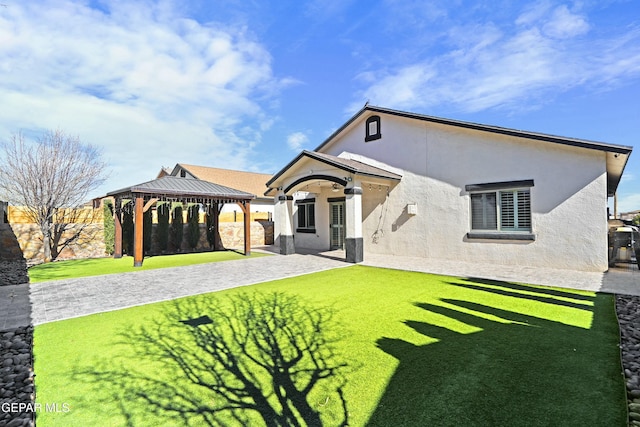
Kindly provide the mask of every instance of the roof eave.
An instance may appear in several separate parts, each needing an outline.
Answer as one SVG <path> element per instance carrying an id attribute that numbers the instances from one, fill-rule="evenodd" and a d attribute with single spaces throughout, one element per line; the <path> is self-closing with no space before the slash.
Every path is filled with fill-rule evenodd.
<path id="1" fill-rule="evenodd" d="M 633 147 L 606 143 L 575 138 L 571 138 L 535 132 L 525 131 L 456 120 L 407 112 L 369 105 L 366 105 L 317 147 L 314 151 L 318 151 L 329 143 L 346 128 L 359 118 L 365 111 L 375 112 L 436 123 L 481 131 L 550 142 L 578 147 L 622 154 L 628 154 L 632 151 Z"/>
<path id="2" fill-rule="evenodd" d="M 614 153 L 612 154 L 607 154 L 607 160 L 606 164 L 607 174 L 607 197 L 613 197 L 616 192 L 629 159 L 631 153 L 625 154 Z M 620 162 L 618 162 L 618 165 L 612 164 L 615 162 L 610 160 L 612 155 L 614 159 L 618 159 L 621 155 L 624 156 L 624 161 L 620 166 Z"/>
<path id="3" fill-rule="evenodd" d="M 318 161 L 341 170 L 357 175 L 390 179 L 399 181 L 402 177 L 396 174 L 386 177 L 372 173 L 362 171 L 356 168 L 340 163 L 332 161 L 321 156 L 318 156 L 316 152 L 305 150 L 303 150 L 296 158 L 287 164 L 284 168 L 274 175 L 272 179 L 265 184 L 269 187 L 264 194 L 265 196 L 270 195 L 273 189 L 271 186 L 274 182 L 301 159 L 305 157 Z"/>

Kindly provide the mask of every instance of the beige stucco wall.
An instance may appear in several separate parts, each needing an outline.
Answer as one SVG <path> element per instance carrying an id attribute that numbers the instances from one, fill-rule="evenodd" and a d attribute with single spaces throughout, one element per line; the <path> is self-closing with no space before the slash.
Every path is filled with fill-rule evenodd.
<path id="1" fill-rule="evenodd" d="M 363 234 L 366 252 L 400 255 L 421 256 L 439 259 L 550 267 L 591 271 L 607 270 L 606 223 L 606 176 L 605 155 L 601 152 L 540 141 L 534 141 L 390 116 L 382 115 L 382 139 L 364 143 L 364 117 L 323 150 L 327 154 L 347 156 L 354 153 L 375 159 L 402 170 L 402 181 L 389 189 L 388 195 L 363 183 Z M 534 185 L 531 189 L 532 223 L 536 241 L 468 240 L 466 235 L 470 230 L 470 201 L 464 185 L 534 179 Z M 417 203 L 418 215 L 408 215 L 406 208 L 408 203 Z"/>
<path id="2" fill-rule="evenodd" d="M 311 198 L 315 198 L 315 233 L 295 233 L 295 245 L 301 247 L 322 250 L 327 250 L 330 248 L 329 225 L 329 198 L 344 197 L 344 193 L 341 191 L 336 193 L 311 186 L 310 190 L 314 191 L 313 193 L 309 192 L 299 192 L 294 194 L 293 213 L 293 229 L 295 230 L 298 224 L 296 200 Z"/>

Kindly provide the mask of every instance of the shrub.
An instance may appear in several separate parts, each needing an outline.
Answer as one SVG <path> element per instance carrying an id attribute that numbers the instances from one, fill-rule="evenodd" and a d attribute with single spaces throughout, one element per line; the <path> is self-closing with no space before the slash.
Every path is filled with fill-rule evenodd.
<path id="1" fill-rule="evenodd" d="M 143 215 L 143 248 L 145 253 L 150 251 L 151 247 L 152 227 L 153 226 L 152 221 L 152 210 L 148 209 Z"/>
<path id="2" fill-rule="evenodd" d="M 113 255 L 114 251 L 115 239 L 115 225 L 113 215 L 114 211 L 112 202 L 109 200 L 105 200 L 103 204 L 103 214 L 104 234 L 105 252 L 110 255 Z"/>
<path id="3" fill-rule="evenodd" d="M 122 205 L 123 214 L 122 225 L 123 251 L 129 255 L 133 255 L 134 241 L 134 230 L 133 209 L 133 205 L 132 201 Z"/>
<path id="4" fill-rule="evenodd" d="M 196 248 L 198 244 L 200 236 L 199 219 L 199 204 L 189 206 L 187 216 L 188 227 L 187 240 L 189 246 L 192 250 Z"/>
<path id="5" fill-rule="evenodd" d="M 168 249 L 169 237 L 169 213 L 170 209 L 167 203 L 163 203 L 158 205 L 157 210 L 158 221 L 156 233 L 159 251 L 165 251 Z"/>
<path id="6" fill-rule="evenodd" d="M 172 218 L 171 231 L 172 242 L 174 247 L 176 251 L 180 251 L 182 243 L 183 237 L 183 210 L 181 206 L 176 206 L 173 210 Z"/>
<path id="7" fill-rule="evenodd" d="M 214 248 L 215 237 L 214 230 L 214 220 L 213 216 L 212 209 L 209 209 L 206 214 L 205 218 L 206 222 L 206 232 L 207 240 L 209 244 L 210 248 Z"/>

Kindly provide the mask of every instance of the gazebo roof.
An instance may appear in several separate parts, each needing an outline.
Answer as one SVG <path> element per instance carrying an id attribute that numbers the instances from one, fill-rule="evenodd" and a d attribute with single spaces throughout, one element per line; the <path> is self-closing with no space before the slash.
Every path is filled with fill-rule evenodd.
<path id="1" fill-rule="evenodd" d="M 156 198 L 178 198 L 215 199 L 232 202 L 239 201 L 246 201 L 254 199 L 256 196 L 252 194 L 206 181 L 195 179 L 184 178 L 173 176 L 165 176 L 163 177 L 107 193 L 107 196 L 111 196 L 123 198 L 132 197 L 141 193 Z"/>

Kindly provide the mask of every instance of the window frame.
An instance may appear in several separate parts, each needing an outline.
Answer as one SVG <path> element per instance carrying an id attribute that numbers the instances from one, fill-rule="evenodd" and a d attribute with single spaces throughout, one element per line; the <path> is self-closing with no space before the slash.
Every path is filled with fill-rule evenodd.
<path id="1" fill-rule="evenodd" d="M 495 239 L 518 240 L 535 240 L 532 216 L 531 201 L 531 189 L 534 185 L 534 180 L 513 181 L 468 185 L 464 188 L 469 194 L 469 231 L 466 238 L 473 239 Z M 482 195 L 482 207 L 483 211 L 482 222 L 485 227 L 477 227 L 478 221 L 477 217 L 474 225 L 474 204 L 473 199 L 478 195 Z M 494 228 L 490 218 L 486 216 L 487 202 L 487 194 L 493 194 L 493 202 L 495 206 Z M 511 194 L 512 226 L 505 226 L 505 217 L 508 207 L 503 196 Z M 521 212 L 522 207 L 520 201 L 522 197 L 526 207 L 526 213 Z"/>
<path id="2" fill-rule="evenodd" d="M 374 140 L 381 139 L 381 120 L 380 116 L 376 115 L 372 115 L 366 119 L 365 126 L 365 142 L 369 142 Z M 375 132 L 371 132 L 372 125 L 376 126 L 375 127 Z"/>
<path id="3" fill-rule="evenodd" d="M 296 201 L 297 211 L 297 216 L 296 221 L 297 225 L 296 232 L 303 233 L 316 233 L 315 222 L 315 198 L 310 198 L 308 199 L 303 199 Z M 301 222 L 305 222 L 302 225 Z M 311 215 L 308 213 L 311 212 Z M 310 219 L 312 220 L 310 223 Z"/>

